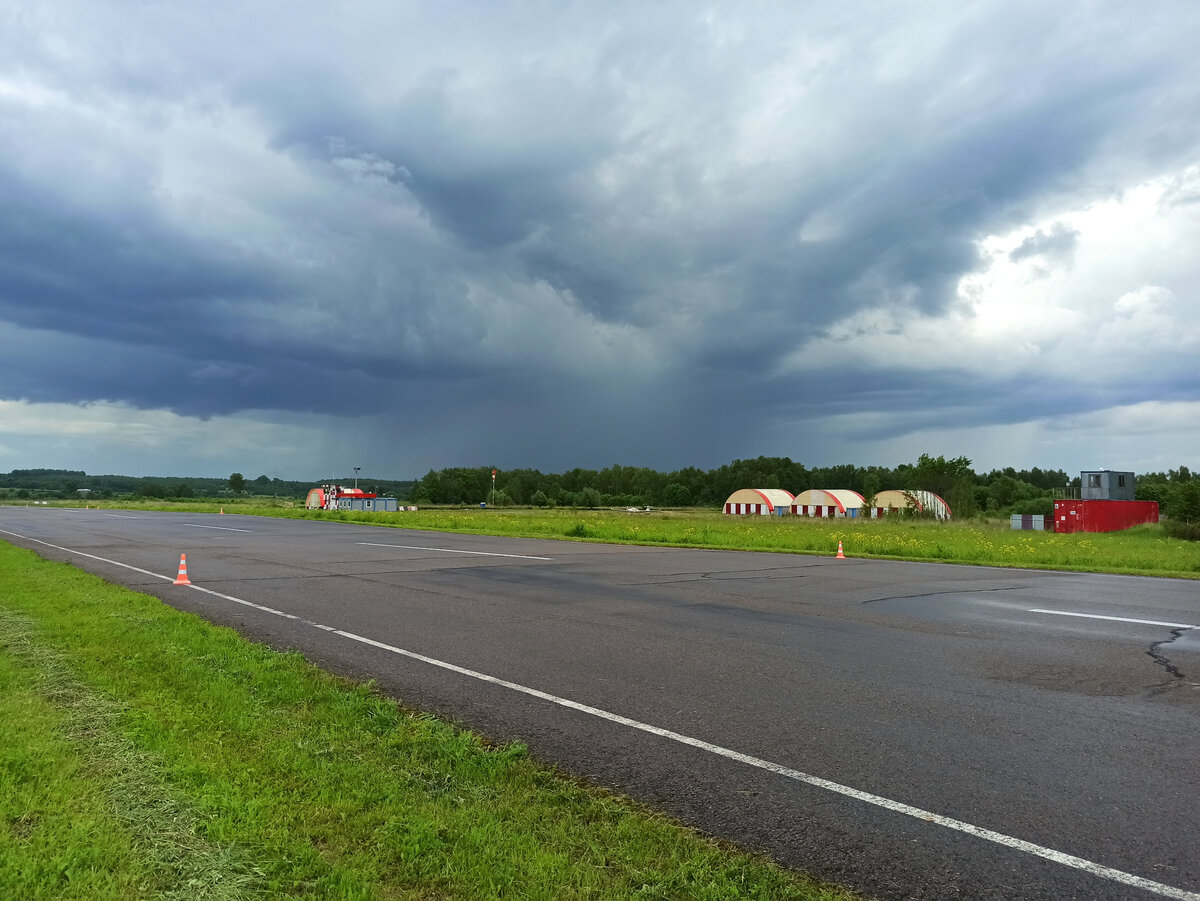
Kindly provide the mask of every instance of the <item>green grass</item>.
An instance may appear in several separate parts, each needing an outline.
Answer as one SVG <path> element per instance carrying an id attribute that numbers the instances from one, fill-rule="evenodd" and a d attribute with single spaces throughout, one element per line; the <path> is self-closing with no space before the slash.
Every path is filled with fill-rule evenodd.
<path id="1" fill-rule="evenodd" d="M 318 670 L 296 653 L 278 654 L 145 596 L 0 542 L 0 897 L 28 899 L 233 898 L 828 899 L 852 897 L 695 833 L 619 798 L 573 781 L 531 760 L 520 744 L 492 748 L 476 737 Z"/>
<path id="2" fill-rule="evenodd" d="M 729 516 L 718 513 L 673 512 L 632 514 L 610 511 L 430 511 L 392 514 L 315 514 L 322 517 L 445 531 L 624 543 L 828 555 L 835 555 L 839 539 L 849 556 L 996 566 L 1152 575 L 1200 579 L 1200 543 L 1169 538 L 1160 526 L 1143 526 L 1119 532 L 1062 534 L 1011 530 L 1007 522 L 976 520 L 943 523 L 899 518 L 891 520 L 816 520 L 805 517 Z M 278 511 L 291 516 L 313 515 L 313 511 Z"/>
<path id="3" fill-rule="evenodd" d="M 1115 573 L 1200 579 L 1200 543 L 1168 537 L 1161 526 L 1141 526 L 1120 532 L 1063 534 L 1011 530 L 1007 521 L 972 520 L 942 523 L 901 518 L 817 520 L 804 517 L 732 516 L 703 511 L 669 511 L 634 514 L 618 511 L 438 508 L 396 513 L 361 513 L 310 511 L 292 502 L 255 499 L 223 503 L 226 512 L 362 523 L 388 527 L 537 538 L 828 555 L 834 554 L 840 539 L 848 556 L 1026 568 Z M 160 501 L 145 504 L 143 508 L 213 513 L 215 504 L 164 504 Z"/>

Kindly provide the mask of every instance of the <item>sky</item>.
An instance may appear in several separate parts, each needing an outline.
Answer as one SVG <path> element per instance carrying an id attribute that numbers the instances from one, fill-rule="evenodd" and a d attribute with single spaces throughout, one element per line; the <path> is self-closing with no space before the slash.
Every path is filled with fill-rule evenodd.
<path id="1" fill-rule="evenodd" d="M 730 3 L 662 2 L 410 2 L 9 0 L 0 7 L 0 471 L 48 466 L 104 474 L 330 478 L 352 473 L 402 480 L 449 466 L 712 468 L 741 457 L 786 456 L 808 465 L 899 465 L 923 454 L 970 457 L 977 472 L 1006 467 L 1154 471 L 1200 463 L 1200 3 L 1165 0 Z"/>

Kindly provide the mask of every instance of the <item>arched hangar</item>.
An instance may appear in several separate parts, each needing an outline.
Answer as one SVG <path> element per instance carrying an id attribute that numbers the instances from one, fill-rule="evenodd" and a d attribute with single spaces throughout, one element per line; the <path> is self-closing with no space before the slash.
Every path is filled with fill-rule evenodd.
<path id="1" fill-rule="evenodd" d="M 935 493 L 922 490 L 912 490 L 908 491 L 892 489 L 878 492 L 875 496 L 875 505 L 872 509 L 872 517 L 884 516 L 891 510 L 903 510 L 910 507 L 923 514 L 930 515 L 939 520 L 947 520 L 951 518 L 951 510 L 946 501 Z"/>
<path id="2" fill-rule="evenodd" d="M 794 501 L 794 496 L 784 489 L 740 489 L 729 496 L 724 506 L 724 513 L 738 515 L 778 515 L 789 510 Z"/>
<path id="3" fill-rule="evenodd" d="M 857 517 L 866 500 L 856 491 L 845 489 L 809 489 L 796 496 L 792 506 L 792 512 L 798 515 L 817 517 Z"/>

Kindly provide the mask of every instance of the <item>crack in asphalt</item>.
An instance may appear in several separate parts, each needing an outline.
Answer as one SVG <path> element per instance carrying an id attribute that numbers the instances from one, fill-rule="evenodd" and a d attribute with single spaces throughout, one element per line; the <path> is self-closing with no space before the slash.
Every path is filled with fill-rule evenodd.
<path id="1" fill-rule="evenodd" d="M 1182 680 L 1186 678 L 1182 671 L 1172 664 L 1167 656 L 1159 650 L 1182 637 L 1183 633 L 1191 630 L 1187 628 L 1171 629 L 1171 638 L 1153 643 L 1147 652 L 1157 665 L 1162 666 L 1173 678 Z"/>
<path id="2" fill-rule="evenodd" d="M 761 578 L 764 573 L 779 573 L 770 577 L 771 580 L 795 577 L 796 568 L 805 569 L 819 565 L 815 563 L 801 566 L 792 565 L 751 570 L 732 570 L 674 573 L 667 573 L 634 582 L 624 583 L 628 586 L 650 586 L 705 581 L 742 581 L 748 578 Z"/>
<path id="3" fill-rule="evenodd" d="M 883 597 L 864 600 L 860 604 L 867 605 L 892 600 L 909 599 L 930 598 L 945 595 L 957 595 L 975 593 L 984 593 L 1023 590 L 1025 586 L 1006 586 L 1002 587 L 982 588 L 970 588 L 945 591 L 927 592 L 909 595 L 891 595 Z"/>

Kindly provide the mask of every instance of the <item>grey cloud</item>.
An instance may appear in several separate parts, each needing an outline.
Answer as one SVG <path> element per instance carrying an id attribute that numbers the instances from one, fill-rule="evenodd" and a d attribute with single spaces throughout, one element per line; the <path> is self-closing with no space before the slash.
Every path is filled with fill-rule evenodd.
<path id="1" fill-rule="evenodd" d="M 113 21 L 82 13 L 95 30 L 66 31 L 78 55 L 55 59 L 46 33 L 3 44 L 43 86 L 105 110 L 105 122 L 57 106 L 53 112 L 123 165 L 82 167 L 53 180 L 22 161 L 64 151 L 54 128 L 1 129 L 0 182 L 0 320 L 36 333 L 46 355 L 69 346 L 73 359 L 54 366 L 21 352 L 0 363 L 0 396 L 73 401 L 104 398 L 202 415 L 261 409 L 300 413 L 348 408 L 383 417 L 397 410 L 469 441 L 475 423 L 526 425 L 500 437 L 514 456 L 636 447 L 641 434 L 667 458 L 703 444 L 709 463 L 740 452 L 756 423 L 880 409 L 908 411 L 917 422 L 985 424 L 1087 403 L 1069 390 L 947 371 L 916 376 L 873 365 L 790 380 L 776 376 L 778 358 L 857 310 L 878 306 L 934 317 L 953 305 L 961 278 L 979 266 L 978 239 L 1025 223 L 1047 203 L 1091 199 L 1096 173 L 1146 174 L 1196 153 L 1196 133 L 1178 125 L 1152 156 L 1145 135 L 1194 113 L 1193 12 L 1090 11 L 1082 20 L 1032 4 L 946 5 L 953 15 L 809 8 L 699 16 L 691 4 L 538 9 L 518 20 L 512 9 L 468 4 L 453 12 L 398 10 L 328 32 L 322 8 L 300 4 L 272 30 L 262 10 L 228 7 L 211 21 L 165 7 L 139 22 L 109 6 Z M 161 136 L 180 121 L 275 157 L 278 181 L 246 171 L 210 186 L 218 228 L 188 228 L 161 193 L 190 150 Z M 1079 236 L 1062 226 L 1030 236 L 1010 257 L 1067 260 Z M 589 343 L 569 371 L 547 349 Z M 106 45 L 123 28 L 136 51 L 118 60 Z M 1171 391 L 1149 377 L 1125 397 Z M 634 344 L 656 348 L 650 364 L 634 357 Z M 552 319 L 531 298 L 564 308 Z M 227 119 L 250 121 L 240 138 Z"/>
<path id="2" fill-rule="evenodd" d="M 1015 262 L 1034 257 L 1069 258 L 1079 238 L 1078 231 L 1058 222 L 1048 230 L 1040 230 L 1026 239 L 1008 255 Z"/>
<path id="3" fill-rule="evenodd" d="M 125 339 L 138 344 L 191 334 L 204 341 L 223 329 L 206 316 L 206 308 L 215 300 L 231 301 L 280 292 L 279 278 L 248 261 L 191 244 L 150 212 L 139 210 L 115 210 L 107 215 L 79 208 L 64 197 L 33 189 L 0 171 L 0 235 L 0 307 L 6 319 L 25 326 Z"/>

